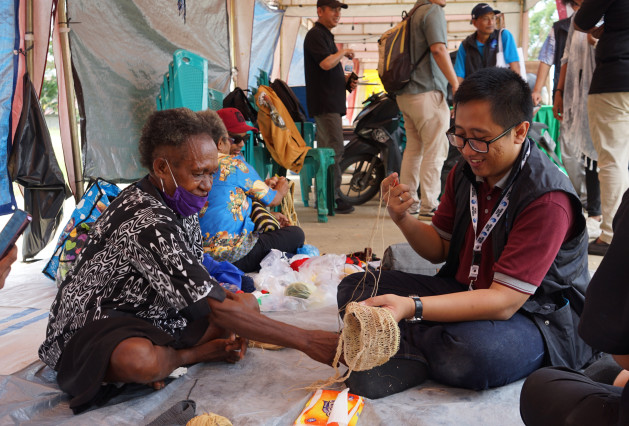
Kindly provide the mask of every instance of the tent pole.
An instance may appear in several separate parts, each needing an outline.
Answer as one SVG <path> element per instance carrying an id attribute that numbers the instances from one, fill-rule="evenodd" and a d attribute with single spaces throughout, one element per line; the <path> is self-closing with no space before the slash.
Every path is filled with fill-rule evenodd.
<path id="1" fill-rule="evenodd" d="M 34 62 L 34 42 L 33 19 L 33 0 L 27 0 L 26 5 L 26 24 L 25 39 L 26 61 L 26 67 L 27 71 L 32 77 Z"/>
<path id="2" fill-rule="evenodd" d="M 238 71 L 237 68 L 236 58 L 235 21 L 235 0 L 231 0 L 227 2 L 228 16 L 228 34 L 229 38 L 230 60 L 230 72 L 231 80 L 230 91 L 238 85 L 237 76 Z"/>
<path id="3" fill-rule="evenodd" d="M 69 33 L 70 29 L 66 11 L 66 0 L 59 0 L 58 7 L 60 30 L 60 41 L 62 53 L 62 64 L 64 72 L 64 80 L 67 98 L 68 114 L 70 126 L 70 131 L 76 187 L 75 200 L 77 204 L 84 194 L 82 165 L 76 116 L 75 106 L 75 94 L 73 82 L 69 41 Z"/>

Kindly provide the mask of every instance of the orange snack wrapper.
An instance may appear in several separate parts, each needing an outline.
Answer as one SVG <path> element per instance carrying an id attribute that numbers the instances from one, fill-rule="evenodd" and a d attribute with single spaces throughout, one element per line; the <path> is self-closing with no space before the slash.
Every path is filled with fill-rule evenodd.
<path id="1" fill-rule="evenodd" d="M 349 388 L 342 391 L 326 390 L 318 389 L 310 399 L 302 412 L 296 420 L 294 425 L 334 426 L 355 426 L 362 411 L 364 404 L 364 399 L 360 396 L 348 393 Z"/>

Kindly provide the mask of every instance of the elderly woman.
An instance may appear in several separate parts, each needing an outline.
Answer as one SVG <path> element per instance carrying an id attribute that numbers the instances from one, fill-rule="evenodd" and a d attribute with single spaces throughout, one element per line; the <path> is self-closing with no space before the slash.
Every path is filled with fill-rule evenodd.
<path id="1" fill-rule="evenodd" d="M 218 166 L 216 146 L 211 137 L 212 129 L 195 113 L 184 108 L 153 113 L 144 126 L 139 145 L 142 164 L 150 171 L 148 176 L 124 189 L 96 222 L 73 270 L 65 278 L 51 307 L 46 338 L 39 350 L 40 359 L 58 372 L 57 378 L 60 388 L 71 395 L 70 407 L 77 413 L 110 394 L 114 385 L 102 386 L 103 382 L 144 383 L 158 389 L 164 386 L 163 381 L 176 367 L 199 362 L 216 361 L 237 362 L 245 356 L 248 338 L 299 349 L 318 361 L 330 363 L 337 343 L 337 334 L 321 331 L 307 331 L 274 321 L 260 314 L 255 299 L 250 295 L 237 295 L 223 290 L 202 265 L 203 252 L 197 214 L 204 205 Z"/>
<path id="2" fill-rule="evenodd" d="M 304 234 L 301 228 L 294 226 L 286 226 L 288 221 L 282 214 L 277 225 L 266 230 L 256 227 L 253 217 L 257 215 L 273 220 L 264 206 L 273 207 L 279 205 L 289 189 L 288 182 L 284 177 L 262 180 L 253 167 L 247 163 L 240 153 L 243 146 L 247 131 L 258 131 L 253 127 L 247 125 L 240 111 L 234 108 L 224 108 L 216 112 L 208 110 L 200 113 L 209 123 L 217 123 L 211 127 L 218 129 L 223 128 L 225 132 L 214 137 L 219 152 L 218 157 L 219 167 L 214 176 L 214 185 L 208 196 L 208 206 L 198 215 L 203 236 L 204 250 L 216 260 L 231 262 L 244 272 L 252 272 L 260 270 L 260 261 L 273 249 L 293 253 L 304 243 Z M 217 124 L 222 120 L 224 126 Z"/>

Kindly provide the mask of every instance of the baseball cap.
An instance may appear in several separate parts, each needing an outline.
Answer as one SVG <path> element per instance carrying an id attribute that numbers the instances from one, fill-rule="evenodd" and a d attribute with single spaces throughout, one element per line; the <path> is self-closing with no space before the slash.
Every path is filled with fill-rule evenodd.
<path id="1" fill-rule="evenodd" d="M 229 133 L 234 133 L 238 134 L 245 133 L 248 131 L 258 132 L 258 129 L 247 124 L 245 119 L 242 113 L 238 109 L 234 108 L 224 108 L 217 111 L 217 113 L 220 117 L 225 125 L 226 128 Z"/>
<path id="2" fill-rule="evenodd" d="M 344 9 L 348 9 L 348 5 L 336 0 L 318 0 L 317 3 L 317 7 L 321 7 L 326 6 L 333 8 L 336 8 L 340 7 Z"/>
<path id="3" fill-rule="evenodd" d="M 478 18 L 484 15 L 489 13 L 493 13 L 496 15 L 502 13 L 498 10 L 494 9 L 489 5 L 486 3 L 480 3 L 476 5 L 475 5 L 471 13 L 471 19 L 473 20 Z"/>

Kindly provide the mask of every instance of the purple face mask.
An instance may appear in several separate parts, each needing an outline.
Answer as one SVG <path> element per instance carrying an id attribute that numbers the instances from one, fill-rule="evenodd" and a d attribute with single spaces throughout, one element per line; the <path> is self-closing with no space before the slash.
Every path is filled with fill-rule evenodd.
<path id="1" fill-rule="evenodd" d="M 174 211 L 182 216 L 186 217 L 191 216 L 201 211 L 207 201 L 207 196 L 203 197 L 195 195 L 181 187 L 177 183 L 167 160 L 166 161 L 170 172 L 176 187 L 174 194 L 171 196 L 166 193 L 162 182 L 162 195 L 167 205 Z"/>

